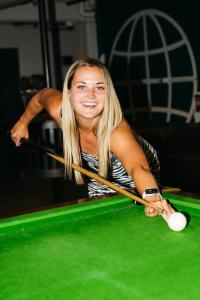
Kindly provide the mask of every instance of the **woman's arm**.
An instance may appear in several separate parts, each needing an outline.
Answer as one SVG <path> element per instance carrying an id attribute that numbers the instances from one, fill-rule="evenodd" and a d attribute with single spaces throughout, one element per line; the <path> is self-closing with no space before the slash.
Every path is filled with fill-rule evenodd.
<path id="1" fill-rule="evenodd" d="M 133 179 L 134 182 L 139 193 L 142 195 L 146 189 L 159 189 L 158 184 L 155 178 L 151 172 L 149 166 L 148 162 L 144 153 L 142 149 L 138 143 L 130 127 L 125 120 L 123 121 L 118 128 L 113 131 L 111 138 L 111 150 L 118 158 L 121 162 L 128 173 Z M 150 201 L 155 202 L 157 206 L 163 208 L 163 201 L 161 201 L 159 194 L 154 196 L 149 196 L 146 200 Z M 156 211 L 149 207 L 144 209 L 147 215 L 152 216 L 156 215 L 157 213 Z M 168 208 L 164 203 L 166 211 Z"/>
<path id="2" fill-rule="evenodd" d="M 137 141 L 129 125 L 124 121 L 123 121 L 119 127 L 112 133 L 111 140 L 111 151 L 116 154 L 118 158 L 121 162 L 128 173 L 133 179 L 139 193 L 142 194 L 146 189 L 151 188 L 157 188 L 158 190 L 158 185 L 153 175 L 150 170 L 148 162 L 144 153 L 141 147 Z"/>
<path id="3" fill-rule="evenodd" d="M 44 109 L 45 109 L 52 119 L 59 125 L 60 125 L 61 102 L 62 102 L 62 94 L 60 91 L 53 89 L 47 88 L 42 90 L 33 96 L 20 118 L 17 122 L 13 127 L 11 131 L 11 137 L 14 142 L 19 147 L 21 138 L 29 138 L 29 133 L 28 128 L 29 124 L 32 120 L 35 117 Z"/>

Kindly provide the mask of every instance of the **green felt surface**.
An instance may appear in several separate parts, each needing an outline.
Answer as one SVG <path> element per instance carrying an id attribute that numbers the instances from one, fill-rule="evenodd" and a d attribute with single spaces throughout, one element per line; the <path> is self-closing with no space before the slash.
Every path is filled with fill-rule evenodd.
<path id="1" fill-rule="evenodd" d="M 177 233 L 171 231 L 161 217 L 151 218 L 144 217 L 143 206 L 136 206 L 123 196 L 106 200 L 100 200 L 90 203 L 61 208 L 0 221 L 0 285 L 1 299 L 7 300 L 12 299 L 46 299 L 57 299 L 61 300 L 68 299 L 121 299 L 182 299 L 199 299 L 200 295 L 199 279 L 200 269 L 200 218 L 194 214 L 190 215 L 189 224 L 185 230 Z M 192 199 L 172 199 L 172 201 L 179 201 L 179 206 L 183 208 L 197 205 L 195 210 L 199 211 L 199 204 Z M 5 230 L 13 226 L 14 230 Z"/>

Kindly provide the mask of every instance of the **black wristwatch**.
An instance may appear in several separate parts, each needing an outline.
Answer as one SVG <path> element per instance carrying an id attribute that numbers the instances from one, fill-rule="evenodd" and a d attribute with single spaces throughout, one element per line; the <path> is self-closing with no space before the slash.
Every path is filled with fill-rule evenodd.
<path id="1" fill-rule="evenodd" d="M 146 197 L 154 196 L 158 195 L 160 198 L 161 200 L 162 198 L 162 197 L 158 189 L 156 188 L 150 188 L 152 189 L 147 189 L 143 192 L 142 197 L 144 199 L 148 198 Z"/>

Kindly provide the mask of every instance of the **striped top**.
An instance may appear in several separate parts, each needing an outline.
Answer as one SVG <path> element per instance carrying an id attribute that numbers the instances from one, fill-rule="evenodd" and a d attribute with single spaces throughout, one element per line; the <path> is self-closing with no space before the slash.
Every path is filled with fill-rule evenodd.
<path id="1" fill-rule="evenodd" d="M 112 154 L 109 162 L 107 176 L 107 180 L 120 187 L 124 189 L 129 189 L 134 190 L 135 186 L 132 177 L 128 175 L 122 164 L 115 154 Z M 136 134 L 136 138 L 141 146 L 147 158 L 151 171 L 155 177 L 158 182 L 159 180 L 160 166 L 157 154 L 153 147 L 145 140 L 140 136 Z M 88 186 L 88 193 L 90 197 L 103 196 L 101 195 L 116 193 L 113 189 L 102 184 L 93 179 L 89 179 Z M 82 152 L 83 167 L 97 174 L 98 174 L 98 159 L 97 157 L 84 152 Z"/>

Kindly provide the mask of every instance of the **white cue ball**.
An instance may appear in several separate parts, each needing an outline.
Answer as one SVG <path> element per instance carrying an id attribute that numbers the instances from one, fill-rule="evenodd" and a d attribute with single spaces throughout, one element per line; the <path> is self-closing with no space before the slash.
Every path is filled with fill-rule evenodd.
<path id="1" fill-rule="evenodd" d="M 185 228 L 187 224 L 187 220 L 185 216 L 181 213 L 179 212 L 175 212 L 171 214 L 168 219 L 168 222 L 167 222 L 170 229 L 174 231 L 181 231 Z"/>

